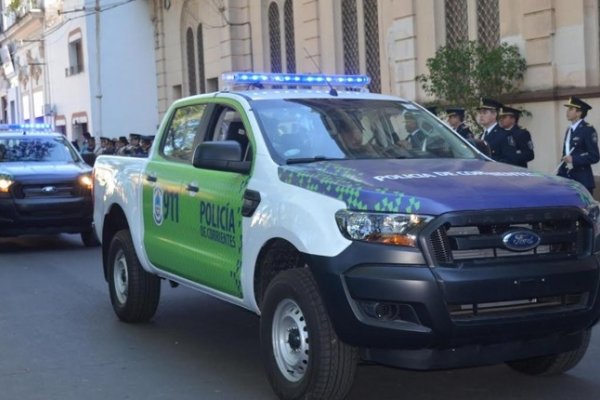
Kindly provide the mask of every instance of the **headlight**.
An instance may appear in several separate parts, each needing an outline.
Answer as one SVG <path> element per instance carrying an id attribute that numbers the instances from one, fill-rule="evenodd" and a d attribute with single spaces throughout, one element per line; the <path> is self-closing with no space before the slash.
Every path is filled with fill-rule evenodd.
<path id="1" fill-rule="evenodd" d="M 600 235 L 600 203 L 594 201 L 594 202 L 584 208 L 584 211 L 587 215 L 592 221 L 594 226 L 594 231 L 595 235 Z"/>
<path id="2" fill-rule="evenodd" d="M 8 192 L 10 187 L 14 182 L 10 176 L 2 175 L 0 175 L 0 193 L 6 193 Z"/>
<path id="3" fill-rule="evenodd" d="M 85 188 L 91 190 L 93 186 L 93 180 L 91 176 L 89 175 L 83 175 L 79 177 L 79 181 L 80 185 Z"/>
<path id="4" fill-rule="evenodd" d="M 357 212 L 341 210 L 336 213 L 336 222 L 343 235 L 348 239 L 401 246 L 417 247 L 417 234 L 427 223 L 433 219 L 433 216 L 410 214 L 395 214 L 377 213 Z"/>

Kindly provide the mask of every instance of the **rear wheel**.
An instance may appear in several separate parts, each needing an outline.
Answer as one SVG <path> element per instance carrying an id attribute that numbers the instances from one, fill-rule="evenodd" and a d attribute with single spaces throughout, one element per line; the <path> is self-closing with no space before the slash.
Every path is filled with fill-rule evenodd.
<path id="1" fill-rule="evenodd" d="M 558 354 L 513 361 L 507 362 L 507 365 L 511 368 L 522 373 L 530 375 L 557 375 L 565 372 L 576 366 L 581 360 L 585 354 L 589 344 L 591 335 L 591 330 L 589 329 L 582 332 L 582 341 L 580 345 L 577 349 L 567 352 Z"/>
<path id="2" fill-rule="evenodd" d="M 156 311 L 160 296 L 160 278 L 145 271 L 141 266 L 136 254 L 129 230 L 121 230 L 112 239 L 109 250 L 108 265 L 108 279 L 111 302 L 115 312 L 120 319 L 127 322 L 139 322 L 146 321 L 152 318 Z"/>
<path id="3" fill-rule="evenodd" d="M 357 349 L 341 342 L 334 331 L 313 278 L 308 269 L 303 268 L 283 271 L 276 276 L 267 288 L 263 303 L 260 327 L 261 353 L 268 378 L 276 394 L 283 399 L 341 399 L 345 398 L 353 383 L 357 362 Z"/>

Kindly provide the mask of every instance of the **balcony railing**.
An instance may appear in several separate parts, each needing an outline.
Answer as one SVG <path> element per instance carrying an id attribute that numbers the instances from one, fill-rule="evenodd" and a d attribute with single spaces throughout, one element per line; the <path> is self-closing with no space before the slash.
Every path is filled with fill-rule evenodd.
<path id="1" fill-rule="evenodd" d="M 8 30 L 10 27 L 32 11 L 41 11 L 43 8 L 43 0 L 11 0 L 5 7 L 3 14 L 3 21 L 2 25 L 4 31 Z"/>

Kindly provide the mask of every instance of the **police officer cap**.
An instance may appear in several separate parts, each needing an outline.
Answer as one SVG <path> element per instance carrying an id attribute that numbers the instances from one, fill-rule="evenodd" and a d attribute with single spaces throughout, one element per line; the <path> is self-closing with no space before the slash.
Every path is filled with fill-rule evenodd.
<path id="1" fill-rule="evenodd" d="M 480 101 L 479 106 L 476 108 L 479 110 L 485 109 L 496 110 L 500 109 L 503 105 L 501 103 L 495 100 L 487 98 L 481 98 Z"/>
<path id="2" fill-rule="evenodd" d="M 427 109 L 427 110 L 434 115 L 437 115 L 437 107 L 435 106 L 430 106 L 425 108 Z"/>
<path id="3" fill-rule="evenodd" d="M 102 141 L 106 141 L 110 139 L 104 136 L 101 136 L 100 139 Z"/>
<path id="4" fill-rule="evenodd" d="M 583 111 L 587 111 L 592 109 L 592 107 L 588 104 L 579 98 L 574 96 L 573 96 L 569 98 L 569 102 L 563 106 L 567 107 L 571 107 L 579 109 Z"/>
<path id="5" fill-rule="evenodd" d="M 148 142 L 152 142 L 154 140 L 154 136 L 148 135 L 144 135 L 146 136 L 141 136 L 141 141 Z"/>
<path id="6" fill-rule="evenodd" d="M 124 136 L 120 136 L 118 139 L 119 142 L 127 144 L 128 142 L 127 138 Z"/>
<path id="7" fill-rule="evenodd" d="M 499 116 L 503 116 L 508 115 L 514 116 L 515 118 L 519 118 L 521 114 L 521 111 L 517 109 L 503 105 L 500 109 L 499 114 Z"/>
<path id="8" fill-rule="evenodd" d="M 141 135 L 136 133 L 130 133 L 129 136 L 130 140 L 139 140 L 141 139 Z"/>
<path id="9" fill-rule="evenodd" d="M 465 114 L 465 110 L 463 108 L 457 107 L 453 107 L 455 108 L 447 108 L 446 111 L 448 117 L 453 116 L 459 116 L 461 119 L 464 118 Z"/>

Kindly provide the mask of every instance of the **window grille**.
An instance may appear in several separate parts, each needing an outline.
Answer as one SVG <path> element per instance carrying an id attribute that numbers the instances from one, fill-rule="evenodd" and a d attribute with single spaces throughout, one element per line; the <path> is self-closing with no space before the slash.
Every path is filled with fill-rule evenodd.
<path id="1" fill-rule="evenodd" d="M 295 45 L 294 17 L 293 10 L 293 0 L 286 0 L 284 4 L 284 18 L 285 40 L 286 67 L 286 71 L 292 73 L 296 72 Z"/>
<path id="2" fill-rule="evenodd" d="M 342 0 L 341 11 L 342 9 L 342 33 L 343 49 L 344 71 L 345 74 L 357 74 L 360 72 L 359 57 L 358 34 L 357 11 L 357 7 L 356 0 Z"/>
<path id="3" fill-rule="evenodd" d="M 198 77 L 200 93 L 206 93 L 205 76 L 204 51 L 203 44 L 203 35 L 202 24 L 199 24 L 197 28 L 197 40 L 198 62 Z"/>
<path id="4" fill-rule="evenodd" d="M 500 39 L 499 14 L 499 5 L 498 0 L 478 0 L 477 3 L 478 38 L 479 42 L 489 48 L 496 47 L 499 43 Z"/>
<path id="5" fill-rule="evenodd" d="M 194 40 L 192 28 L 188 28 L 186 32 L 186 42 L 187 64 L 188 75 L 189 87 L 189 94 L 192 95 L 197 93 L 196 78 L 196 72 L 194 48 Z"/>
<path id="6" fill-rule="evenodd" d="M 270 60 L 271 62 L 271 72 L 282 72 L 281 42 L 281 31 L 278 5 L 273 1 L 269 6 L 268 13 L 269 35 Z"/>
<path id="7" fill-rule="evenodd" d="M 445 0 L 445 14 L 446 36 L 446 44 L 449 46 L 454 46 L 461 42 L 468 40 L 468 23 L 467 4 L 467 0 Z"/>
<path id="8" fill-rule="evenodd" d="M 371 78 L 371 82 L 368 89 L 372 92 L 381 92 L 380 65 L 379 38 L 378 15 L 377 0 L 364 0 L 363 6 L 364 12 L 365 46 L 366 72 Z"/>

